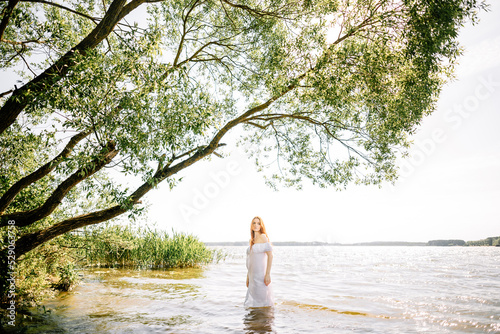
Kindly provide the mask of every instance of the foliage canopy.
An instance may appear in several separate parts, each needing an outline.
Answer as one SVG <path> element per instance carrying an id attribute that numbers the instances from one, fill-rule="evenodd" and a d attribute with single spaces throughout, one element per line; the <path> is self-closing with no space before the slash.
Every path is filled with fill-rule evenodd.
<path id="1" fill-rule="evenodd" d="M 18 256 L 70 230 L 109 220 L 135 208 L 143 195 L 165 180 L 173 187 L 175 174 L 221 149 L 225 135 L 232 129 L 242 128 L 241 142 L 260 167 L 265 167 L 268 182 L 299 187 L 305 177 L 320 186 L 345 187 L 348 183 L 375 184 L 397 178 L 396 158 L 409 147 L 408 137 L 416 130 L 423 117 L 433 112 L 440 89 L 451 73 L 460 50 L 456 40 L 459 28 L 485 6 L 473 0 L 356 0 L 352 1 L 310 0 L 245 1 L 227 0 L 142 0 L 66 1 L 62 3 L 34 1 L 0 1 L 0 63 L 3 69 L 17 70 L 22 65 L 22 81 L 3 94 L 0 103 L 0 136 L 2 155 L 0 191 L 0 221 L 4 229 L 12 219 L 16 221 Z M 124 189 L 107 177 L 104 167 L 112 167 L 123 172 L 142 176 L 144 183 L 136 189 Z"/>

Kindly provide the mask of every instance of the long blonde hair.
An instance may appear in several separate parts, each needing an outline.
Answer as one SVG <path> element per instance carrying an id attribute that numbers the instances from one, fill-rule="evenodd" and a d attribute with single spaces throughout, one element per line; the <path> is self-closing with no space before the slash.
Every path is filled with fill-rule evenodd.
<path id="1" fill-rule="evenodd" d="M 260 231 L 261 234 L 265 234 L 269 240 L 264 223 L 261 217 L 257 216 L 256 216 L 252 219 L 250 227 L 251 240 L 250 238 L 250 249 L 255 243 L 255 233 L 252 228 L 253 220 L 258 219 L 259 219 L 261 228 Z"/>

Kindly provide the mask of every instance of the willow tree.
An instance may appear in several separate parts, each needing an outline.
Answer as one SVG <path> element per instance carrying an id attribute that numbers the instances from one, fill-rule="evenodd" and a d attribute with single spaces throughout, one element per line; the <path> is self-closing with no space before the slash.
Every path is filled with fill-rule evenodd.
<path id="1" fill-rule="evenodd" d="M 349 1 L 315 0 L 242 1 L 236 0 L 103 0 L 61 1 L 0 1 L 2 16 L 0 26 L 1 66 L 5 69 L 22 69 L 22 79 L 1 95 L 0 128 L 2 172 L 0 207 L 0 227 L 16 226 L 16 255 L 20 256 L 53 238 L 78 228 L 103 222 L 137 209 L 142 197 L 163 181 L 175 187 L 177 173 L 212 155 L 221 153 L 226 134 L 238 127 L 242 142 L 258 164 L 272 166 L 264 170 L 269 183 L 296 186 L 305 178 L 320 186 L 344 187 L 349 183 L 375 184 L 397 178 L 396 158 L 409 148 L 408 138 L 416 129 L 423 118 L 434 110 L 440 89 L 451 73 L 460 50 L 456 40 L 458 29 L 468 20 L 475 20 L 477 11 L 484 6 L 473 0 L 353 0 Z M 126 189 L 106 176 L 106 167 L 141 176 L 144 182 L 136 189 Z"/>

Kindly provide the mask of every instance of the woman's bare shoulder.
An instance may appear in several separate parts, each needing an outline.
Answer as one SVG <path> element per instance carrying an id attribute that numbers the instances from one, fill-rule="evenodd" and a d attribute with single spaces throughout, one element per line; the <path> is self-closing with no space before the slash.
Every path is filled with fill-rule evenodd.
<path id="1" fill-rule="evenodd" d="M 269 241 L 267 236 L 264 234 L 260 235 L 258 238 L 258 240 L 255 240 L 259 243 L 265 243 Z"/>

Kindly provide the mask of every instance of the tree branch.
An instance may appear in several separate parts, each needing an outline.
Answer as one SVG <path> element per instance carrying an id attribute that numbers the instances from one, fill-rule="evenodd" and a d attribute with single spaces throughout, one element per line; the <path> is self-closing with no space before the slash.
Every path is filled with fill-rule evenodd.
<path id="1" fill-rule="evenodd" d="M 28 104 L 33 102 L 38 94 L 49 89 L 63 77 L 68 73 L 69 69 L 75 65 L 75 55 L 80 54 L 84 56 L 87 54 L 87 50 L 95 48 L 101 41 L 105 39 L 114 28 L 120 19 L 122 18 L 121 13 L 126 0 L 114 0 L 109 7 L 104 17 L 94 29 L 77 45 L 70 50 L 45 71 L 20 88 L 14 91 L 0 110 L 0 134 L 4 132 L 16 119 L 21 112 Z M 132 5 L 133 2 L 126 6 Z"/>
<path id="2" fill-rule="evenodd" d="M 100 170 L 114 158 L 118 152 L 115 148 L 114 142 L 108 142 L 107 146 L 101 150 L 98 156 L 85 166 L 79 169 L 59 185 L 43 205 L 35 209 L 29 211 L 0 215 L 0 227 L 7 226 L 8 220 L 14 220 L 16 223 L 16 227 L 21 227 L 28 226 L 48 216 L 59 206 L 61 202 L 71 189 L 83 180 Z"/>
<path id="3" fill-rule="evenodd" d="M 16 241 L 16 256 L 18 257 L 46 242 L 58 236 L 75 229 L 82 227 L 107 221 L 120 215 L 127 211 L 127 209 L 117 205 L 116 206 L 106 209 L 70 218 L 54 225 L 48 228 L 24 235 Z"/>
<path id="4" fill-rule="evenodd" d="M 14 90 L 15 89 L 10 89 L 10 90 L 0 93 L 0 98 L 13 92 Z"/>
<path id="5" fill-rule="evenodd" d="M 352 139 L 342 139 L 335 135 L 328 126 L 336 126 L 330 124 L 326 122 L 319 121 L 307 116 L 300 115 L 294 114 L 269 114 L 267 115 L 258 115 L 247 119 L 246 123 L 265 129 L 268 126 L 273 124 L 272 121 L 285 118 L 299 119 L 319 127 L 323 129 L 327 135 L 335 140 L 345 147 L 349 151 L 353 151 L 360 157 L 365 160 L 372 165 L 377 165 L 372 161 L 364 154 L 360 152 L 352 146 L 345 143 Z M 254 123 L 248 122 L 252 120 L 270 121 L 266 126 L 262 126 Z M 356 129 L 348 129 L 345 127 L 342 127 L 342 129 L 348 130 L 353 132 L 363 137 L 365 136 Z"/>
<path id="6" fill-rule="evenodd" d="M 247 121 L 244 121 L 244 123 L 251 125 L 260 129 L 265 130 L 272 124 L 271 122 L 267 124 L 264 126 L 256 123 L 249 120 L 245 120 Z"/>
<path id="7" fill-rule="evenodd" d="M 245 122 L 247 118 L 258 112 L 265 110 L 275 101 L 294 89 L 296 87 L 296 83 L 303 78 L 307 74 L 303 74 L 292 80 L 293 83 L 289 85 L 279 93 L 269 99 L 265 102 L 255 107 L 250 109 L 238 117 L 225 124 L 216 134 L 208 145 L 198 151 L 190 157 L 171 167 L 167 167 L 159 171 L 155 175 L 159 183 L 166 178 L 182 170 L 209 155 L 213 153 L 216 148 L 220 146 L 220 142 L 224 135 L 237 125 Z"/>
<path id="8" fill-rule="evenodd" d="M 272 12 L 253 8 L 246 5 L 242 5 L 230 2 L 231 1 L 225 0 L 221 0 L 221 2 L 225 3 L 230 6 L 234 8 L 237 8 L 243 10 L 247 12 L 251 15 L 255 17 L 259 17 L 259 18 L 267 16 L 272 17 L 284 19 L 289 19 L 291 18 L 279 14 L 279 11 L 274 11 Z M 281 9 L 287 8 L 283 6 Z"/>
<path id="9" fill-rule="evenodd" d="M 195 0 L 193 4 L 186 14 L 183 18 L 183 30 L 181 38 L 175 58 L 173 64 L 174 68 L 176 66 L 181 53 L 183 48 L 185 37 L 187 33 L 186 27 L 189 16 L 196 6 L 199 0 Z"/>
<path id="10" fill-rule="evenodd" d="M 9 0 L 9 1 L 6 7 L 5 6 L 3 17 L 1 22 L 0 23 L 0 40 L 2 40 L 3 36 L 4 33 L 10 19 L 12 13 L 19 0 Z"/>
<path id="11" fill-rule="evenodd" d="M 4 39 L 0 39 L 0 42 L 3 42 L 12 45 L 20 45 L 24 46 L 29 43 L 33 43 L 44 44 L 46 43 L 44 41 L 34 40 L 20 41 L 22 42 L 13 41 Z"/>
<path id="12" fill-rule="evenodd" d="M 86 14 L 82 13 L 70 8 L 57 3 L 52 2 L 43 0 L 20 0 L 21 2 L 25 2 L 38 3 L 50 5 L 59 8 L 70 12 L 77 15 L 84 17 L 93 21 L 99 20 L 99 18 L 90 16 Z"/>
<path id="13" fill-rule="evenodd" d="M 144 3 L 149 2 L 145 0 L 132 0 L 131 2 L 124 6 L 120 13 L 119 12 L 118 21 L 119 21 L 122 19 L 139 6 Z M 161 0 L 160 2 L 163 1 L 165 0 Z"/>
<path id="14" fill-rule="evenodd" d="M 60 154 L 53 159 L 30 174 L 24 177 L 11 186 L 3 195 L 0 199 L 0 213 L 3 213 L 20 191 L 47 175 L 52 171 L 71 154 L 72 150 L 77 144 L 91 133 L 89 130 L 84 132 L 81 132 L 72 137 Z"/>

